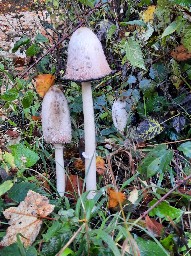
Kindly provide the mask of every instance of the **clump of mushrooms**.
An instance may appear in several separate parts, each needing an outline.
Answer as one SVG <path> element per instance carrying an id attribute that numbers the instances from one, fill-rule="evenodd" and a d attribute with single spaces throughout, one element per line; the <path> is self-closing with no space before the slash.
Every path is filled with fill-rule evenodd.
<path id="1" fill-rule="evenodd" d="M 95 34 L 90 29 L 85 27 L 81 27 L 75 31 L 71 37 L 69 44 L 68 51 L 68 55 L 66 71 L 64 78 L 73 81 L 82 82 L 82 97 L 83 103 L 84 125 L 85 147 L 84 158 L 85 156 L 86 183 L 86 190 L 89 191 L 88 198 L 90 199 L 94 197 L 96 188 L 96 153 L 95 130 L 94 113 L 91 84 L 90 81 L 102 78 L 112 72 L 109 66 L 103 51 L 102 46 L 99 40 Z"/>
<path id="2" fill-rule="evenodd" d="M 45 95 L 43 99 L 42 106 L 42 126 L 43 136 L 46 142 L 54 145 L 55 149 L 56 174 L 57 183 L 56 184 L 59 195 L 63 196 L 65 192 L 65 172 L 64 167 L 63 148 L 65 143 L 70 143 L 71 139 L 71 125 L 69 109 L 67 101 L 64 95 L 60 89 L 56 86 L 52 86 Z"/>

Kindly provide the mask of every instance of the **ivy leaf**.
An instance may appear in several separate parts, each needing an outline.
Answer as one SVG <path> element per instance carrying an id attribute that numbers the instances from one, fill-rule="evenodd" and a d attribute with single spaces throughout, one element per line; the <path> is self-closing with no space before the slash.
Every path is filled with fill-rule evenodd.
<path id="1" fill-rule="evenodd" d="M 19 168 L 24 167 L 22 166 L 30 167 L 34 165 L 39 159 L 39 158 L 38 154 L 28 148 L 22 144 L 17 144 L 10 146 L 11 152 L 12 150 L 12 154 L 14 157 L 15 161 L 15 165 Z"/>
<path id="2" fill-rule="evenodd" d="M 26 51 L 26 55 L 31 57 L 36 55 L 36 54 L 40 52 L 40 47 L 36 44 L 32 44 Z"/>
<path id="3" fill-rule="evenodd" d="M 125 42 L 124 48 L 125 46 L 125 51 L 126 55 L 125 56 L 128 61 L 130 61 L 131 65 L 135 67 L 141 68 L 145 70 L 146 70 L 145 64 L 144 63 L 142 51 L 140 46 L 138 42 L 132 37 L 130 38 L 129 38 L 127 42 Z"/>
<path id="4" fill-rule="evenodd" d="M 140 164 L 138 168 L 138 172 L 142 174 L 142 175 L 146 175 L 147 178 L 151 177 L 157 173 L 164 173 L 169 167 L 169 165 L 173 157 L 173 151 L 166 148 L 166 145 L 158 145 L 148 153 L 148 154 Z"/>
<path id="5" fill-rule="evenodd" d="M 191 143 L 189 140 L 188 142 L 182 143 L 178 148 L 178 150 L 182 151 L 185 156 L 189 158 L 191 158 Z"/>
<path id="6" fill-rule="evenodd" d="M 138 125 L 137 130 L 138 138 L 142 140 L 150 140 L 162 132 L 163 128 L 159 123 L 159 122 L 153 119 L 146 119 Z"/>
<path id="7" fill-rule="evenodd" d="M 159 218 L 163 218 L 167 221 L 169 221 L 168 217 L 173 220 L 181 217 L 183 213 L 183 211 L 179 209 L 169 205 L 169 202 L 165 201 L 163 201 L 153 209 L 149 214 L 151 217 L 158 216 Z M 158 200 L 154 199 L 149 203 L 149 207 L 150 207 L 156 203 L 157 201 Z"/>
<path id="8" fill-rule="evenodd" d="M 30 38 L 29 38 L 25 36 L 23 37 L 15 43 L 14 48 L 13 46 L 12 52 L 15 53 L 22 45 L 26 45 L 29 44 L 30 40 Z"/>
<path id="9" fill-rule="evenodd" d="M 11 189 L 12 185 L 13 187 L 13 182 L 10 180 L 5 181 L 3 184 L 0 185 L 0 196 L 1 196 Z"/>

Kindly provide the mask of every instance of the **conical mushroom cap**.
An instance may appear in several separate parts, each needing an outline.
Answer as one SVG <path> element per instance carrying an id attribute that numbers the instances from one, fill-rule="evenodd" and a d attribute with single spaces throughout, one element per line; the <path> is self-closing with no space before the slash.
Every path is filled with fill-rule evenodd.
<path id="1" fill-rule="evenodd" d="M 60 89 L 54 86 L 52 86 L 48 91 L 44 97 L 43 99 L 42 106 L 42 129 L 44 138 L 47 143 L 57 144 L 61 144 L 68 143 L 71 141 L 71 123 L 69 109 L 67 101 L 64 95 Z"/>
<path id="2" fill-rule="evenodd" d="M 114 125 L 117 129 L 119 132 L 123 134 L 125 127 L 126 127 L 129 116 L 126 110 L 126 102 L 119 99 L 115 101 L 114 102 L 112 108 L 112 117 Z"/>
<path id="3" fill-rule="evenodd" d="M 101 78 L 108 75 L 112 72 L 109 66 L 103 51 L 101 43 L 97 37 L 90 29 L 85 27 L 81 27 L 75 31 L 71 37 L 69 44 L 68 51 L 68 58 L 67 62 L 66 73 L 64 79 L 75 81 L 88 81 Z"/>

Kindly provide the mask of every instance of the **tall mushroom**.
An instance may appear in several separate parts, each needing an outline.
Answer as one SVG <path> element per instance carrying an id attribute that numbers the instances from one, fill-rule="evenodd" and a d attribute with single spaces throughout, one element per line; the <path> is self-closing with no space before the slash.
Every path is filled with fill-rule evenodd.
<path id="1" fill-rule="evenodd" d="M 55 149 L 56 174 L 57 184 L 57 190 L 61 197 L 63 196 L 65 191 L 65 172 L 64 167 L 63 148 L 65 143 L 70 143 L 71 139 L 71 124 L 69 110 L 66 98 L 60 89 L 53 85 L 47 92 L 43 99 L 42 106 L 42 129 L 44 138 L 46 142 L 54 145 Z"/>
<path id="2" fill-rule="evenodd" d="M 86 180 L 86 190 L 89 191 L 88 197 L 90 200 L 94 196 L 96 188 L 96 157 L 95 134 L 94 113 L 91 84 L 90 81 L 102 78 L 112 72 L 108 64 L 105 56 L 100 42 L 96 35 L 88 28 L 82 27 L 75 31 L 71 37 L 69 44 L 68 51 L 68 55 L 66 71 L 64 78 L 73 81 L 82 82 L 82 95 L 83 105 L 84 123 L 85 145 L 85 152 L 84 154 L 85 158 Z"/>

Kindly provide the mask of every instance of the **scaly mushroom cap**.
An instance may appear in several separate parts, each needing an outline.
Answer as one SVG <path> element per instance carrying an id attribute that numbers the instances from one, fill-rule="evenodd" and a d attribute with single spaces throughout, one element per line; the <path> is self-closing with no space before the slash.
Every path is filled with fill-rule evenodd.
<path id="1" fill-rule="evenodd" d="M 117 129 L 119 132 L 123 134 L 125 127 L 126 127 L 129 116 L 126 110 L 126 102 L 119 99 L 115 101 L 114 102 L 112 108 L 112 117 L 114 125 Z"/>
<path id="2" fill-rule="evenodd" d="M 85 27 L 81 27 L 75 31 L 71 37 L 69 44 L 68 51 L 68 58 L 67 62 L 66 73 L 63 79 L 82 82 L 83 81 L 88 81 L 98 79 L 110 74 L 112 72 L 109 66 L 103 51 L 101 43 L 97 37 L 90 29 Z"/>
<path id="3" fill-rule="evenodd" d="M 69 109 L 66 98 L 60 89 L 54 86 L 52 86 L 48 91 L 44 97 L 43 99 L 42 106 L 42 129 L 44 138 L 47 143 L 58 144 L 70 143 L 71 139 L 71 123 Z"/>

